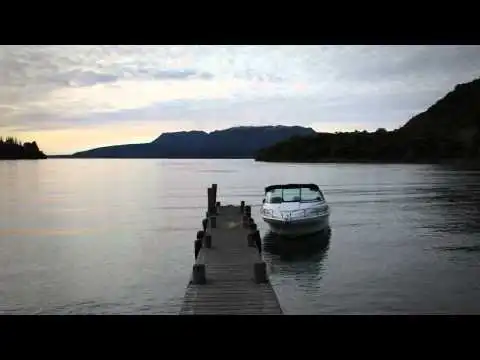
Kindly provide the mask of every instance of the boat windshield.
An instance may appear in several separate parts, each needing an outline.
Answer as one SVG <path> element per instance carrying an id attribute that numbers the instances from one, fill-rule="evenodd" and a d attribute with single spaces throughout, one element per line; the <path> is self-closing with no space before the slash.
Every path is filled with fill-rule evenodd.
<path id="1" fill-rule="evenodd" d="M 307 187 L 302 187 L 300 188 L 274 189 L 266 193 L 265 202 L 268 203 L 273 204 L 285 202 L 303 202 L 320 201 L 325 200 L 321 191 L 313 190 Z"/>

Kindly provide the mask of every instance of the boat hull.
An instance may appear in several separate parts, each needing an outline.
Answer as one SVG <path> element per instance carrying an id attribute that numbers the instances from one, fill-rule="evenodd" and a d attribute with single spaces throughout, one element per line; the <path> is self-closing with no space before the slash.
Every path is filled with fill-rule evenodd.
<path id="1" fill-rule="evenodd" d="M 328 230 L 330 226 L 329 215 L 325 215 L 323 216 L 315 217 L 315 218 L 286 221 L 264 217 L 263 216 L 263 220 L 269 225 L 270 231 L 276 234 L 287 237 L 293 237 L 307 235 L 322 232 Z"/>

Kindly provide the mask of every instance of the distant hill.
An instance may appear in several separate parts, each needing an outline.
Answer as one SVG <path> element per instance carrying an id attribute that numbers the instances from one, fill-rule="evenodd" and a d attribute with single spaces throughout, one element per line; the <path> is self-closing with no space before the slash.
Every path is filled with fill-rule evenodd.
<path id="1" fill-rule="evenodd" d="M 75 153 L 71 157 L 80 158 L 253 158 L 256 152 L 262 148 L 270 146 L 280 141 L 285 140 L 293 136 L 315 135 L 314 129 L 297 126 L 262 126 L 258 127 L 242 126 L 227 129 L 214 131 L 210 133 L 202 131 L 191 131 L 164 133 L 150 143 L 118 145 L 92 149 Z"/>
<path id="2" fill-rule="evenodd" d="M 22 144 L 19 140 L 12 137 L 8 137 L 4 140 L 1 136 L 0 138 L 0 160 L 8 160 L 31 159 L 46 159 L 47 157 L 43 152 L 39 150 L 37 143 L 35 141 L 31 142 L 27 142 Z"/>
<path id="3" fill-rule="evenodd" d="M 300 162 L 378 162 L 435 163 L 457 161 L 467 161 L 473 163 L 480 163 L 480 78 L 470 82 L 458 85 L 450 92 L 426 110 L 410 119 L 405 125 L 393 131 L 379 129 L 375 132 L 323 133 L 289 139 L 260 150 L 254 158 L 258 161 Z"/>

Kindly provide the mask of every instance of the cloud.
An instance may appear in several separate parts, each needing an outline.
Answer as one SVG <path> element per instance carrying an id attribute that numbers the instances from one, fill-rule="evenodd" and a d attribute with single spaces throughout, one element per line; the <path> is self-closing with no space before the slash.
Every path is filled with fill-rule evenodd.
<path id="1" fill-rule="evenodd" d="M 139 108 L 134 106 L 128 109 L 82 113 L 77 111 L 69 116 L 57 117 L 49 115 L 39 115 L 31 117 L 22 122 L 22 127 L 17 130 L 34 131 L 40 121 L 50 130 L 89 127 L 96 124 L 110 125 L 113 132 L 118 124 L 130 123 L 132 127 L 139 122 L 149 122 L 153 123 L 190 121 L 196 129 L 225 128 L 234 125 L 246 124 L 251 125 L 283 124 L 294 125 L 298 124 L 309 126 L 316 124 L 316 128 L 323 131 L 321 124 L 325 124 L 325 129 L 331 128 L 333 122 L 338 128 L 345 124 L 355 123 L 368 129 L 383 127 L 392 129 L 416 113 L 425 110 L 423 104 L 435 101 L 441 94 L 435 91 L 417 91 L 412 99 L 410 89 L 405 88 L 403 92 L 387 92 L 375 94 L 365 93 L 358 93 L 354 96 L 344 96 L 340 93 L 330 93 L 329 96 L 319 97 L 315 94 L 306 93 L 296 96 L 272 96 L 263 98 L 249 97 L 218 98 L 202 99 L 196 97 L 151 103 L 146 99 L 150 105 Z"/>
<path id="2" fill-rule="evenodd" d="M 204 79 L 211 79 L 214 77 L 213 74 L 206 72 L 198 72 L 194 70 L 190 69 L 182 69 L 178 70 L 161 70 L 157 71 L 153 70 L 152 71 L 153 78 L 162 80 L 169 79 L 191 79 L 195 78 Z M 148 69 L 144 69 L 145 72 L 148 73 Z"/>
<path id="3" fill-rule="evenodd" d="M 190 69 L 174 69 L 176 70 L 162 69 L 136 68 L 134 72 L 130 69 L 130 71 L 124 71 L 118 74 L 96 72 L 91 70 L 74 70 L 59 74 L 52 78 L 52 82 L 56 82 L 60 84 L 64 84 L 70 87 L 90 87 L 95 85 L 104 83 L 107 84 L 129 79 L 146 80 L 191 80 L 196 79 L 205 80 L 209 80 L 213 78 L 213 74 L 206 72 L 200 72 Z"/>
<path id="4" fill-rule="evenodd" d="M 138 46 L 2 45 L 0 49 L 0 67 L 5 70 L 0 73 L 0 128 L 33 134 L 40 131 L 61 131 L 109 126 L 114 132 L 116 124 L 126 130 L 141 122 L 146 129 L 162 128 L 162 122 L 168 123 L 170 129 L 176 120 L 179 125 L 202 129 L 219 128 L 244 124 L 296 124 L 309 126 L 313 124 L 319 129 L 357 126 L 370 129 L 380 127 L 394 128 L 400 126 L 416 113 L 424 110 L 458 83 L 469 81 L 480 76 L 480 46 L 204 46 Z"/>
<path id="5" fill-rule="evenodd" d="M 71 87 L 88 87 L 103 83 L 113 83 L 119 80 L 119 76 L 112 74 L 105 74 L 92 71 L 73 70 L 55 76 L 52 81 Z"/>

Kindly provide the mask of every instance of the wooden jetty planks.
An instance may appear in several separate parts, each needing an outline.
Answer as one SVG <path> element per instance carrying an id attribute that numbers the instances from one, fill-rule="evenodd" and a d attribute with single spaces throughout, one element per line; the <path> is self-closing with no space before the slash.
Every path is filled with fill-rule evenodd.
<path id="1" fill-rule="evenodd" d="M 195 266 L 201 266 L 200 271 L 204 271 L 206 283 L 195 283 L 194 276 L 187 287 L 180 314 L 236 314 L 240 315 L 253 314 L 283 314 L 282 310 L 277 297 L 267 277 L 266 281 L 262 281 L 262 276 L 255 276 L 255 267 L 260 268 L 265 265 L 257 248 L 248 245 L 247 237 L 251 229 L 244 228 L 242 220 L 243 214 L 240 206 L 221 206 L 217 203 L 216 211 L 209 210 L 209 220 L 205 235 L 211 235 L 211 248 L 202 247 L 195 262 L 193 275 L 195 275 Z M 207 193 L 214 198 L 208 201 L 210 210 L 214 199 L 216 200 L 216 187 Z M 211 217 L 216 217 L 216 221 L 212 221 Z"/>

